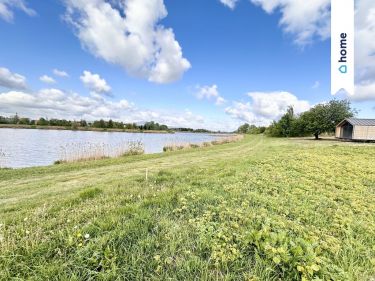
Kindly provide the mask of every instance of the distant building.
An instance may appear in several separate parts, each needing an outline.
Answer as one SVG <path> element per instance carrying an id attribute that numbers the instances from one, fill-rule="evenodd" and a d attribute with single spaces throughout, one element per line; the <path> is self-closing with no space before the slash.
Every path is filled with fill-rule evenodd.
<path id="1" fill-rule="evenodd" d="M 336 127 L 336 132 L 335 136 L 339 139 L 353 140 L 364 141 L 375 141 L 375 119 L 366 119 L 348 118 L 340 122 Z"/>

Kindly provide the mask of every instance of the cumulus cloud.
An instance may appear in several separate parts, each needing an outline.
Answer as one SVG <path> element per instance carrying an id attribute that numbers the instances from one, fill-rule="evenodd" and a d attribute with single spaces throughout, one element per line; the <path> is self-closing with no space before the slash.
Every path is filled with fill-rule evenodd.
<path id="1" fill-rule="evenodd" d="M 73 92 L 66 92 L 59 89 L 49 88 L 33 93 L 25 91 L 12 91 L 0 93 L 0 114 L 5 115 L 10 115 L 18 112 L 19 114 L 33 118 L 45 117 L 50 118 L 60 118 L 74 120 L 86 119 L 90 121 L 101 119 L 111 119 L 128 123 L 143 123 L 152 120 L 161 123 L 166 124 L 171 127 L 185 127 L 200 128 L 205 125 L 205 121 L 203 117 L 188 110 L 180 112 L 174 112 L 170 110 L 166 112 L 138 108 L 132 103 L 124 99 L 117 101 L 108 100 L 104 97 L 98 98 L 83 96 Z"/>
<path id="2" fill-rule="evenodd" d="M 13 8 L 14 9 L 18 9 L 22 11 L 30 16 L 34 16 L 36 13 L 35 11 L 28 7 L 24 0 L 0 0 L 0 18 L 8 22 L 12 22 L 14 18 Z"/>
<path id="3" fill-rule="evenodd" d="M 85 49 L 97 57 L 101 58 L 110 63 L 117 64 L 121 66 L 131 75 L 147 79 L 157 83 L 167 83 L 175 81 L 181 78 L 184 72 L 188 70 L 191 66 L 188 60 L 183 57 L 182 50 L 171 28 L 167 28 L 160 24 L 161 20 L 167 16 L 167 11 L 162 0 L 128 0 L 124 1 L 114 0 L 110 2 L 103 0 L 64 0 L 67 10 L 65 18 L 74 27 L 77 36 Z"/>
<path id="4" fill-rule="evenodd" d="M 241 102 L 233 102 L 232 106 L 227 107 L 225 110 L 226 113 L 236 119 L 238 119 L 242 121 L 250 123 L 255 124 L 263 123 L 263 120 L 262 120 L 256 116 L 255 115 L 252 111 L 252 107 L 250 102 L 245 103 Z"/>
<path id="5" fill-rule="evenodd" d="M 220 2 L 231 9 L 234 9 L 238 1 L 239 0 L 220 0 Z"/>
<path id="6" fill-rule="evenodd" d="M 111 90 L 111 87 L 107 84 L 106 80 L 102 79 L 98 74 L 94 74 L 89 71 L 84 71 L 82 76 L 80 76 L 80 79 L 89 90 L 96 94 L 109 94 Z"/>
<path id="7" fill-rule="evenodd" d="M 268 93 L 260 92 L 252 92 L 247 94 L 252 100 L 252 104 L 253 112 L 258 115 L 267 118 L 273 119 L 277 119 L 281 117 L 286 111 L 289 106 L 293 106 L 296 114 L 301 113 L 308 110 L 310 107 L 309 102 L 305 100 L 300 100 L 294 95 L 288 92 L 272 92 Z"/>
<path id="8" fill-rule="evenodd" d="M 294 110 L 297 114 L 306 111 L 310 108 L 309 102 L 304 100 L 300 100 L 294 95 L 288 92 L 270 92 L 266 93 L 262 92 L 252 92 L 247 94 L 252 100 L 248 102 L 233 102 L 232 106 L 227 107 L 225 110 L 226 113 L 236 119 L 242 120 L 242 121 L 257 125 L 269 125 L 274 120 L 278 120 L 286 111 L 289 106 L 293 106 Z"/>
<path id="9" fill-rule="evenodd" d="M 352 100 L 352 101 L 359 102 L 374 100 L 375 100 L 375 81 L 371 82 L 365 83 L 361 83 L 355 86 L 355 95 L 346 95 L 345 97 Z"/>
<path id="10" fill-rule="evenodd" d="M 284 32 L 291 35 L 294 39 L 295 43 L 301 46 L 313 43 L 315 39 L 324 40 L 330 37 L 330 0 L 316 0 L 312 1 L 290 0 L 248 0 L 253 4 L 260 7 L 268 14 L 279 12 L 281 16 L 279 23 Z M 375 1 L 371 0 L 355 0 L 356 7 L 355 20 L 355 54 L 356 82 L 355 95 L 346 97 L 354 101 L 364 101 L 375 100 L 375 92 L 372 91 L 375 87 Z M 234 8 L 235 5 L 228 4 L 229 8 Z"/>
<path id="11" fill-rule="evenodd" d="M 220 97 L 217 97 L 215 104 L 219 106 L 225 104 L 226 102 L 226 101 L 223 97 L 219 96 Z"/>
<path id="12" fill-rule="evenodd" d="M 215 85 L 207 86 L 197 86 L 197 90 L 196 97 L 201 100 L 203 99 L 210 100 L 214 100 L 216 105 L 222 105 L 227 101 L 222 97 L 221 97 L 218 90 L 218 86 L 214 84 Z"/>
<path id="13" fill-rule="evenodd" d="M 54 75 L 60 77 L 65 77 L 63 78 L 69 77 L 69 74 L 65 71 L 57 69 L 54 69 L 53 72 Z"/>
<path id="14" fill-rule="evenodd" d="M 16 73 L 12 73 L 9 69 L 2 67 L 0 67 L 0 86 L 3 87 L 11 89 L 26 89 L 27 87 L 26 83 L 26 79 L 25 77 L 21 75 Z"/>
<path id="15" fill-rule="evenodd" d="M 270 14 L 278 10 L 281 14 L 280 25 L 286 33 L 293 35 L 297 44 L 303 45 L 311 43 L 313 39 L 317 38 L 324 39 L 329 38 L 330 34 L 330 0 L 316 0 L 312 1 L 290 0 L 250 0 L 252 3 L 261 7 Z"/>
<path id="16" fill-rule="evenodd" d="M 356 2 L 355 33 L 355 52 L 356 74 L 356 82 L 355 95 L 348 97 L 356 101 L 362 101 L 375 100 L 375 26 L 375 2 L 371 0 L 360 0 Z"/>
<path id="17" fill-rule="evenodd" d="M 280 25 L 285 32 L 293 36 L 296 43 L 300 45 L 305 45 L 311 43 L 316 37 L 323 40 L 329 38 L 330 34 L 330 6 L 331 0 L 316 0 L 312 1 L 290 0 L 250 0 L 250 2 L 262 8 L 266 13 L 271 14 L 275 12 L 280 12 L 281 16 Z M 236 0 L 219 0 L 231 9 L 235 8 Z"/>
<path id="18" fill-rule="evenodd" d="M 7 113 L 21 112 L 25 115 L 35 117 L 43 116 L 65 118 L 77 119 L 85 117 L 89 119 L 115 117 L 119 115 L 124 110 L 128 110 L 132 108 L 132 104 L 125 100 L 121 100 L 118 102 L 114 102 L 103 99 L 100 100 L 95 98 L 82 96 L 75 93 L 71 93 L 51 88 L 53 89 L 44 89 L 36 93 L 32 93 L 23 91 L 13 91 L 2 93 L 0 95 L 0 111 Z"/>
<path id="19" fill-rule="evenodd" d="M 53 84 L 57 82 L 51 77 L 47 75 L 44 75 L 40 77 L 39 80 L 43 82 L 49 84 Z"/>

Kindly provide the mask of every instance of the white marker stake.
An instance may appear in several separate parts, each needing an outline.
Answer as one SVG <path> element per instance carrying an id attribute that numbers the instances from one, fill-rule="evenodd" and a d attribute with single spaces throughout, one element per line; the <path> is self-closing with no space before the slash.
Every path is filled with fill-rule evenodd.
<path id="1" fill-rule="evenodd" d="M 340 91 L 345 90 L 350 95 L 354 95 L 354 0 L 332 0 L 331 9 L 331 91 L 332 95 L 336 94 Z"/>

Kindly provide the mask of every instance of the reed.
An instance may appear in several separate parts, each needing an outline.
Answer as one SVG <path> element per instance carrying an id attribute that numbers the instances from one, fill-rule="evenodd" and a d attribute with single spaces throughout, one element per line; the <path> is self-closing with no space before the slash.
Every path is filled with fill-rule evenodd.
<path id="1" fill-rule="evenodd" d="M 166 152 L 171 151 L 175 151 L 187 149 L 192 149 L 206 147 L 211 147 L 209 146 L 224 144 L 239 141 L 243 139 L 245 137 L 242 135 L 229 135 L 231 136 L 227 136 L 219 138 L 210 142 L 206 142 L 198 144 L 192 143 L 170 143 L 163 147 L 163 151 Z"/>
<path id="2" fill-rule="evenodd" d="M 121 150 L 119 153 L 122 153 L 122 156 L 136 155 L 140 155 L 145 153 L 144 145 L 142 142 L 138 140 L 139 141 L 129 141 L 128 143 L 128 147 L 127 149 L 123 154 Z"/>
<path id="3" fill-rule="evenodd" d="M 92 160 L 99 160 L 108 158 L 112 158 L 131 155 L 137 155 L 144 154 L 144 144 L 140 141 L 127 141 L 129 142 L 113 145 L 115 144 L 96 143 L 71 143 L 60 147 L 59 160 L 54 163 L 56 164 L 67 163 L 87 161 Z"/>

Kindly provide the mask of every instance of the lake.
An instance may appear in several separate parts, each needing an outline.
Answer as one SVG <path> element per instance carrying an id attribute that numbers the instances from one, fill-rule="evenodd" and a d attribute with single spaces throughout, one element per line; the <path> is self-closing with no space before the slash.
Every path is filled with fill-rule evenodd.
<path id="1" fill-rule="evenodd" d="M 144 133 L 106 132 L 56 130 L 17 129 L 0 129 L 0 167 L 16 168 L 51 165 L 56 161 L 61 159 L 68 153 L 73 154 L 83 150 L 98 149 L 104 150 L 111 157 L 116 148 L 126 146 L 133 142 L 143 142 L 145 153 L 158 153 L 163 151 L 163 147 L 168 144 L 193 143 L 201 143 L 217 139 L 220 136 L 208 134 L 188 133 L 162 134 Z"/>

